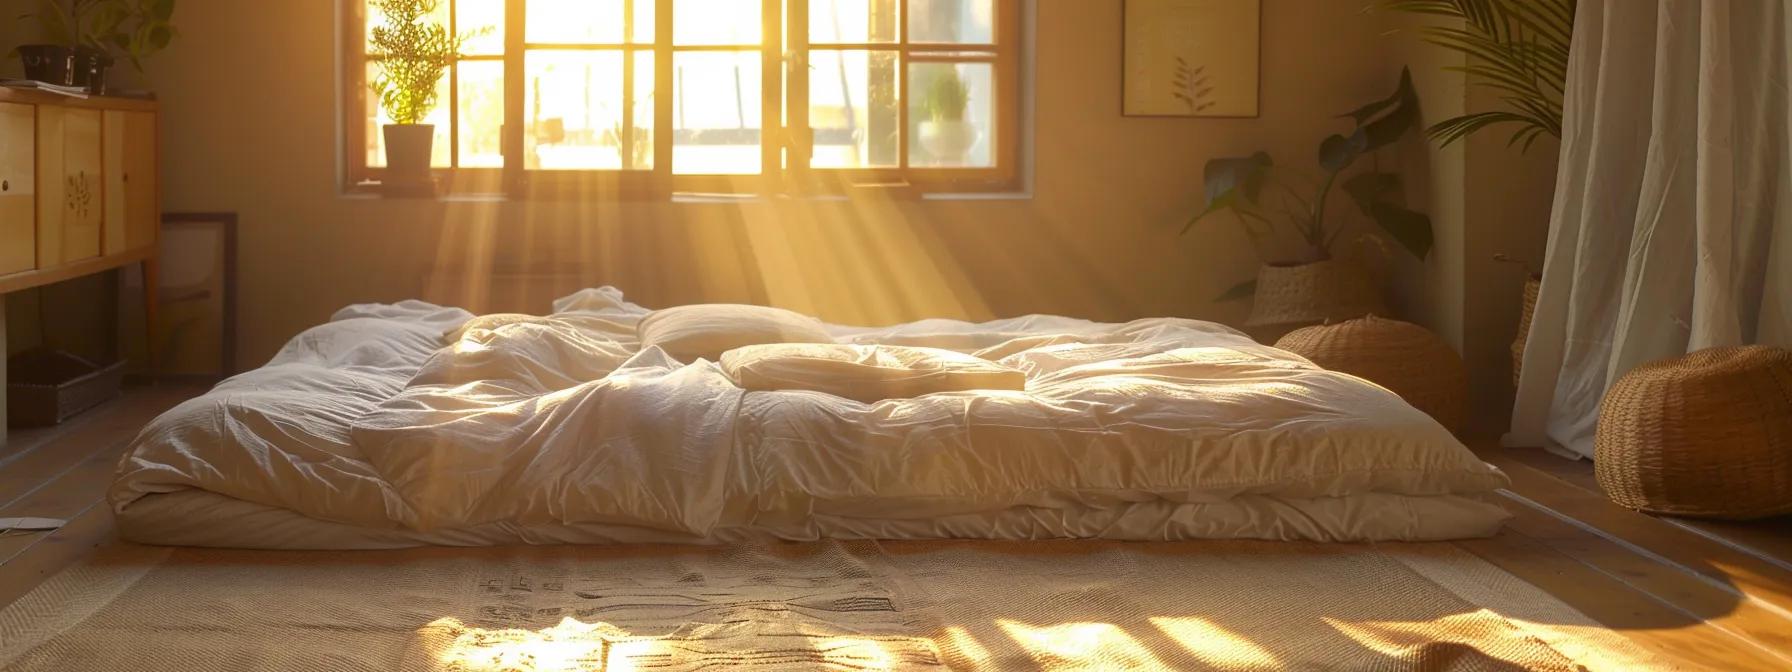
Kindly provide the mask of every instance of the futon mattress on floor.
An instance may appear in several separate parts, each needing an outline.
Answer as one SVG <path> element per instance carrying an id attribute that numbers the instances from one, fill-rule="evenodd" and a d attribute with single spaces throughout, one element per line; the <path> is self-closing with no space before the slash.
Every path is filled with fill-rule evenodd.
<path id="1" fill-rule="evenodd" d="M 723 542 L 770 538 L 1002 538 L 1425 540 L 1491 535 L 1507 515 L 1491 495 L 1507 481 L 1428 417 L 1371 382 L 1329 371 L 1214 323 L 1163 318 L 1108 325 L 1064 317 L 1034 316 L 977 324 L 937 319 L 884 328 L 828 327 L 837 342 L 935 347 L 967 353 L 1025 372 L 1026 390 L 946 392 L 864 403 L 813 391 L 744 391 L 710 360 L 678 361 L 658 347 L 641 348 L 635 326 L 649 311 L 602 287 L 558 300 L 555 314 L 460 330 L 472 314 L 419 302 L 353 306 L 294 338 L 273 360 L 173 409 L 146 428 L 126 455 L 110 495 L 124 537 L 146 543 L 263 548 L 343 548 L 534 543 Z"/>

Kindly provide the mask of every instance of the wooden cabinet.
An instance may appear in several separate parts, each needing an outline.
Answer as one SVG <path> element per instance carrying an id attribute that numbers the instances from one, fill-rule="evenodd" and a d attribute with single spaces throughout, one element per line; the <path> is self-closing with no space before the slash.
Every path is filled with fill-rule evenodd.
<path id="1" fill-rule="evenodd" d="M 36 266 L 35 207 L 35 106 L 15 103 L 0 103 L 0 276 L 33 270 Z"/>
<path id="2" fill-rule="evenodd" d="M 159 226 L 157 104 L 152 101 L 105 98 L 74 99 L 47 93 L 0 87 L 0 295 L 139 263 L 143 264 L 146 328 L 153 334 Z M 5 387 L 0 384 L 0 445 L 5 445 Z M 5 351 L 4 305 L 0 303 L 0 355 Z M 0 381 L 5 379 L 4 357 L 0 357 Z"/>
<path id="3" fill-rule="evenodd" d="M 74 99 L 38 92 L 0 88 L 0 294 L 151 260 L 157 251 L 159 225 L 157 107 L 155 102 L 107 98 Z"/>

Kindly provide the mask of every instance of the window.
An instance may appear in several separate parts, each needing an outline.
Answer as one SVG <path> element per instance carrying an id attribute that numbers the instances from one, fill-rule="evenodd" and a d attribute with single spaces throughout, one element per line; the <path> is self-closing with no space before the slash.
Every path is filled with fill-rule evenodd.
<path id="1" fill-rule="evenodd" d="M 802 193 L 896 185 L 931 192 L 999 191 L 1015 188 L 1019 150 L 1020 0 L 440 0 L 435 17 L 456 33 L 473 35 L 440 84 L 439 105 L 428 121 L 436 126 L 434 163 L 451 191 L 518 194 L 534 197 L 658 197 L 673 193 Z M 377 66 L 366 52 L 367 39 L 380 16 L 373 0 L 346 0 L 345 111 L 347 174 L 351 188 L 377 183 L 385 163 L 381 127 L 389 122 L 366 87 Z"/>

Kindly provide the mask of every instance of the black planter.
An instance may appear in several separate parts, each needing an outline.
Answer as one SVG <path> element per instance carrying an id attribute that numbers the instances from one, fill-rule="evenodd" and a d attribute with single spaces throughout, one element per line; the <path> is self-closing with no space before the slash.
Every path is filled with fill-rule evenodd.
<path id="1" fill-rule="evenodd" d="M 107 71 L 115 63 L 115 59 L 103 51 L 83 47 L 74 49 L 75 67 L 85 71 L 84 84 L 90 93 L 96 95 L 105 95 L 107 91 Z"/>
<path id="2" fill-rule="evenodd" d="M 18 47 L 26 78 L 60 86 L 82 87 L 97 95 L 106 94 L 106 71 L 114 63 L 114 59 L 103 51 L 87 47 L 72 48 L 60 45 L 36 44 Z"/>
<path id="3" fill-rule="evenodd" d="M 389 189 L 413 191 L 433 186 L 430 164 L 433 150 L 434 126 L 427 124 L 395 124 L 383 126 L 387 167 L 384 182 Z"/>
<path id="4" fill-rule="evenodd" d="M 78 59 L 76 50 L 60 45 L 32 44 L 18 46 L 18 52 L 24 65 L 26 78 L 56 85 L 67 86 L 85 86 L 92 70 L 87 65 L 86 59 Z"/>

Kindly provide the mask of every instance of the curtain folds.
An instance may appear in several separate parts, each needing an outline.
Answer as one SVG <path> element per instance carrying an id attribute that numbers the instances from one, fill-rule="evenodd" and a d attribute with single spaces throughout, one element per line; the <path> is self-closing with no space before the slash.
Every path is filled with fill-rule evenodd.
<path id="1" fill-rule="evenodd" d="M 1590 457 L 1600 401 L 1609 385 L 1638 364 L 1709 347 L 1753 343 L 1792 346 L 1792 141 L 1787 86 L 1792 60 L 1787 0 L 1582 0 L 1579 4 L 1565 100 L 1563 138 L 1544 279 L 1528 341 L 1508 446 L 1542 446 Z"/>

